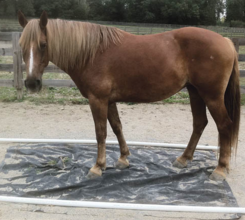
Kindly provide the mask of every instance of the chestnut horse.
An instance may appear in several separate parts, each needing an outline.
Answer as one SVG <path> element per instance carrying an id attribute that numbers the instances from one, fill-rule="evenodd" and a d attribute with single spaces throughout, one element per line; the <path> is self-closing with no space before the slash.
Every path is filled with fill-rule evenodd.
<path id="1" fill-rule="evenodd" d="M 51 61 L 70 76 L 84 97 L 88 98 L 94 121 L 98 148 L 97 163 L 89 170 L 89 177 L 102 176 L 102 170 L 106 168 L 106 154 L 107 118 L 117 138 L 120 146 L 120 157 L 117 163 L 117 167 L 124 168 L 130 166 L 127 157 L 130 153 L 124 138 L 116 104 L 116 102 L 153 102 L 166 99 L 179 91 L 186 86 L 189 92 L 193 119 L 193 131 L 187 147 L 182 155 L 175 160 L 174 165 L 180 168 L 186 167 L 188 161 L 193 159 L 194 151 L 204 129 L 208 122 L 206 112 L 207 106 L 217 126 L 219 137 L 220 152 L 218 165 L 211 175 L 211 179 L 225 179 L 225 170 L 228 170 L 232 149 L 236 149 L 238 140 L 240 113 L 240 95 L 238 61 L 237 54 L 231 41 L 214 32 L 199 28 L 189 27 L 158 34 L 140 36 L 131 34 L 115 28 L 83 22 L 48 19 L 46 11 L 42 13 L 40 19 L 34 19 L 28 22 L 23 14 L 19 12 L 19 22 L 24 29 L 20 41 L 27 74 L 25 82 L 26 88 L 32 92 L 38 92 L 42 86 L 42 75 L 45 67 Z"/>

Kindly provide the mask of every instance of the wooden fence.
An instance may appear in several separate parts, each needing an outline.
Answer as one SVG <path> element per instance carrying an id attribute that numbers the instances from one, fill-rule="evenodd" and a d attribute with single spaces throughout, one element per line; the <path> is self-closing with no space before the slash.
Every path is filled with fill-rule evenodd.
<path id="1" fill-rule="evenodd" d="M 116 27 L 120 29 L 128 32 L 134 34 L 142 35 L 159 33 L 176 29 L 187 27 L 187 25 L 169 24 L 144 23 L 123 22 L 101 21 L 96 21 L 92 20 L 92 21 L 87 20 L 84 22 L 90 22 L 104 25 Z M 197 27 L 198 27 L 206 29 L 211 30 L 220 34 L 225 37 L 234 38 L 234 37 L 241 38 L 245 37 L 245 28 L 230 27 L 224 26 L 202 26 L 198 25 Z M 22 28 L 19 24 L 18 19 L 0 19 L 0 32 L 21 32 Z"/>
<path id="2" fill-rule="evenodd" d="M 0 41 L 11 41 L 12 43 L 12 48 L 0 48 L 0 56 L 13 56 L 13 64 L 0 64 L 0 71 L 11 72 L 13 72 L 13 79 L 1 79 L 0 82 L 0 87 L 15 87 L 17 91 L 17 98 L 22 100 L 23 96 L 24 82 L 23 75 L 23 70 L 25 70 L 25 64 L 22 63 L 22 56 L 21 49 L 18 43 L 21 33 L 19 32 L 0 32 Z M 71 80 L 43 80 L 42 82 L 43 86 L 56 87 L 75 87 L 75 83 Z M 66 74 L 64 72 L 54 65 L 49 65 L 45 68 L 44 72 L 58 73 L 62 73 Z"/>
<path id="3" fill-rule="evenodd" d="M 21 33 L 19 32 L 0 32 L 0 41 L 12 41 L 12 48 L 0 48 L 0 56 L 13 56 L 13 64 L 0 64 L 0 71 L 10 72 L 14 73 L 13 79 L 0 79 L 0 87 L 15 87 L 17 91 L 17 98 L 22 100 L 23 96 L 23 91 L 24 87 L 23 78 L 23 70 L 25 70 L 25 64 L 22 63 L 22 58 L 21 49 L 18 43 Z M 75 87 L 74 81 L 70 80 L 43 80 L 43 85 L 51 87 Z M 239 46 L 245 45 L 245 38 L 232 38 L 233 42 L 238 52 L 239 53 Z M 44 72 L 59 73 L 65 73 L 54 65 L 49 65 L 45 68 Z M 245 54 L 240 54 L 239 55 L 239 61 L 245 61 Z M 245 70 L 240 70 L 240 76 L 245 78 Z M 245 93 L 245 86 L 241 86 L 242 93 Z"/>

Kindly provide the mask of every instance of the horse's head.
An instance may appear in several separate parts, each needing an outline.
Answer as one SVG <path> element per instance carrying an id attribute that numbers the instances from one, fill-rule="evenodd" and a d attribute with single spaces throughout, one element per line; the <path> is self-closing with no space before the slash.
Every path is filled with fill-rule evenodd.
<path id="1" fill-rule="evenodd" d="M 20 25 L 24 28 L 22 35 L 20 39 L 20 45 L 22 49 L 23 54 L 23 58 L 26 65 L 26 70 L 27 76 L 25 82 L 26 88 L 32 92 L 37 92 L 41 90 L 42 86 L 42 76 L 44 69 L 48 64 L 49 61 L 48 56 L 47 38 L 46 31 L 46 26 L 48 22 L 47 13 L 43 12 L 39 20 L 35 19 L 28 22 L 23 13 L 19 11 L 18 16 Z"/>

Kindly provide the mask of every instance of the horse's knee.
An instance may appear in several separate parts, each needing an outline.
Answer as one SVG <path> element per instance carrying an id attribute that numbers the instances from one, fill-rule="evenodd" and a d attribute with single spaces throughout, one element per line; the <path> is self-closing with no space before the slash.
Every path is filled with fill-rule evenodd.
<path id="1" fill-rule="evenodd" d="M 100 130 L 96 132 L 96 135 L 97 143 L 104 143 L 107 136 L 107 132 L 106 129 L 102 129 L 104 130 Z"/>
<path id="2" fill-rule="evenodd" d="M 217 124 L 217 127 L 220 135 L 224 135 L 228 137 L 229 135 L 230 137 L 232 126 L 232 121 L 229 119 L 224 120 L 222 123 Z"/>
<path id="3" fill-rule="evenodd" d="M 193 123 L 194 131 L 196 133 L 201 134 L 205 128 L 207 126 L 208 122 L 207 118 L 204 119 L 196 121 Z"/>
<path id="4" fill-rule="evenodd" d="M 121 124 L 117 124 L 113 126 L 112 129 L 115 135 L 119 135 L 122 131 L 122 125 Z"/>

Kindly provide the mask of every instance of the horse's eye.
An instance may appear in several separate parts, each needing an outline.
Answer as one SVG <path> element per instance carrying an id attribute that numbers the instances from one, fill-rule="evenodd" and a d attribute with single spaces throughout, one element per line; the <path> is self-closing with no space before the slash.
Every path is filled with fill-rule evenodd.
<path id="1" fill-rule="evenodd" d="M 45 49 L 47 44 L 45 43 L 41 43 L 40 46 L 41 49 Z"/>

